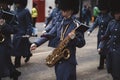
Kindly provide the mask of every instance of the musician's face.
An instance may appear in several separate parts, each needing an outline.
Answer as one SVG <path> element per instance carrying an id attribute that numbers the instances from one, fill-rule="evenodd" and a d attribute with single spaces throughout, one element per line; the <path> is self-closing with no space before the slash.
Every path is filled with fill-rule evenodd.
<path id="1" fill-rule="evenodd" d="M 70 16 L 74 13 L 73 12 L 72 10 L 64 10 L 66 11 L 62 10 L 62 16 L 64 16 L 66 18 L 72 17 Z"/>
<path id="2" fill-rule="evenodd" d="M 120 11 L 119 13 L 115 13 L 114 16 L 116 20 L 120 20 Z"/>

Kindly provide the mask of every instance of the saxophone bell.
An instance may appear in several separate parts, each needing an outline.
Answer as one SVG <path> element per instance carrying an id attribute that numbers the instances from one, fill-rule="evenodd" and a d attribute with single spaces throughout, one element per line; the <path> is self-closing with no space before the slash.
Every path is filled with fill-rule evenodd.
<path id="1" fill-rule="evenodd" d="M 70 56 L 70 51 L 68 49 L 64 49 L 63 52 L 63 57 L 66 61 Z"/>
<path id="2" fill-rule="evenodd" d="M 51 56 L 51 54 L 47 56 L 49 57 L 46 58 L 46 65 L 50 67 L 54 66 L 54 64 L 55 64 L 62 58 L 66 60 L 70 57 L 70 53 L 69 49 L 64 49 L 60 54 L 56 54 L 56 52 L 60 50 L 56 49 L 55 50 L 55 54 L 54 52 Z"/>

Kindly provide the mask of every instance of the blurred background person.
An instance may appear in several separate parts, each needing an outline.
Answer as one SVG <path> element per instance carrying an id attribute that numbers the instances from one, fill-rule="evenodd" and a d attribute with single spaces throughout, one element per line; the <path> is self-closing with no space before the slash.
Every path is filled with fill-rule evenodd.
<path id="1" fill-rule="evenodd" d="M 82 22 L 89 26 L 89 24 L 91 20 L 91 16 L 92 16 L 90 7 L 85 5 L 84 6 L 82 10 Z"/>
<path id="2" fill-rule="evenodd" d="M 57 16 L 60 10 L 58 7 L 60 0 L 55 0 L 55 7 L 52 11 L 49 17 L 46 19 L 44 27 L 45 26 L 46 28 L 47 25 L 51 23 L 53 19 Z"/>
<path id="3" fill-rule="evenodd" d="M 36 6 L 38 5 L 34 2 L 33 1 L 33 6 L 31 16 L 32 14 L 33 27 L 33 35 L 31 35 L 37 37 L 38 29 L 37 31 L 36 25 L 36 21 L 38 16 L 38 12 Z"/>
<path id="4" fill-rule="evenodd" d="M 32 55 L 29 49 L 30 48 L 30 44 L 31 44 L 29 40 L 29 38 L 32 34 L 32 29 L 33 25 L 32 24 L 32 20 L 30 12 L 26 7 L 27 3 L 27 0 L 15 0 L 15 7 L 16 5 L 15 13 L 17 16 L 17 17 L 19 24 L 17 25 L 18 29 L 17 33 L 15 35 L 14 33 L 13 39 L 13 43 L 14 49 L 15 51 L 13 55 L 15 56 L 15 66 L 16 68 L 21 66 L 21 57 L 23 56 L 25 58 L 25 62 L 28 62 L 30 58 Z"/>
<path id="5" fill-rule="evenodd" d="M 59 7 L 60 3 L 60 0 L 55 0 L 55 2 L 57 5 L 56 4 L 57 8 L 58 9 L 54 8 L 56 9 L 50 13 L 54 15 L 51 15 L 52 19 L 50 23 L 49 24 L 48 26 L 47 24 L 45 28 L 42 32 L 43 34 L 50 31 L 56 24 L 57 22 L 61 22 L 63 17 L 62 18 L 61 12 Z M 46 20 L 46 22 L 47 22 L 47 21 Z"/>
<path id="6" fill-rule="evenodd" d="M 85 4 L 82 9 L 82 23 L 85 23 L 85 21 L 87 14 L 86 15 L 87 11 L 87 6 Z"/>
<path id="7" fill-rule="evenodd" d="M 85 22 L 86 20 L 86 25 L 88 25 L 89 27 L 90 23 L 92 17 L 91 8 L 88 6 L 86 14 L 87 16 Z"/>
<path id="8" fill-rule="evenodd" d="M 48 16 L 50 16 L 50 14 L 51 14 L 53 9 L 51 5 L 50 7 L 49 5 Z"/>
<path id="9" fill-rule="evenodd" d="M 104 35 L 107 28 L 108 24 L 111 20 L 112 18 L 109 12 L 108 2 L 104 0 L 98 0 L 98 7 L 100 11 L 100 15 L 98 16 L 93 24 L 90 28 L 87 33 L 88 35 L 88 37 L 97 26 L 99 28 L 97 38 L 97 50 L 101 39 Z M 106 59 L 107 50 L 105 49 L 104 51 L 100 52 L 99 53 L 100 56 L 99 65 L 97 68 L 99 69 L 97 70 L 100 70 L 104 69 L 105 57 Z"/>
<path id="10" fill-rule="evenodd" d="M 41 38 L 42 37 L 47 35 L 45 34 L 47 34 L 52 30 L 50 29 L 54 29 L 54 27 L 56 27 L 58 23 L 62 22 L 62 21 L 63 18 L 62 13 L 59 7 L 60 4 L 60 0 L 56 0 L 58 1 L 57 5 L 58 7 L 56 7 L 60 10 L 56 13 L 56 17 L 55 15 L 54 17 L 49 25 L 48 24 L 42 32 Z M 54 39 L 50 39 L 48 45 L 50 47 L 56 48 L 55 47 L 55 43 L 57 40 L 57 38 L 52 38 Z"/>
<path id="11" fill-rule="evenodd" d="M 105 34 L 102 39 L 101 43 L 105 43 L 100 45 L 102 46 L 99 47 L 99 51 L 103 51 L 104 50 L 104 46 L 107 46 L 109 53 L 108 52 L 106 62 L 107 66 L 107 70 L 109 74 L 110 73 L 113 79 L 114 80 L 120 80 L 120 4 L 119 6 L 120 0 L 109 0 L 110 6 L 109 6 L 111 13 L 113 17 L 113 20 L 109 22 L 106 33 Z M 107 45 L 104 45 L 105 44 Z"/>
<path id="12" fill-rule="evenodd" d="M 93 9 L 93 13 L 94 21 L 95 21 L 100 12 L 100 11 L 97 5 L 96 6 L 95 5 Z"/>
<path id="13" fill-rule="evenodd" d="M 13 79 L 14 80 L 18 80 L 18 78 L 21 74 L 22 73 L 17 70 L 16 69 L 12 63 L 11 56 L 12 51 L 13 53 L 13 48 L 14 48 L 12 44 L 11 38 L 11 34 L 13 34 L 17 32 L 17 29 L 14 23 L 15 22 L 16 22 L 15 18 L 13 21 L 10 17 L 10 19 L 7 18 L 7 19 L 3 17 L 4 13 L 2 12 L 0 12 L 0 80 L 5 77 L 9 77 Z M 12 14 L 9 7 L 10 6 L 13 4 L 13 0 L 0 0 L 0 10 L 3 11 L 8 12 L 6 13 Z M 12 18 L 14 17 L 12 16 L 11 16 Z"/>

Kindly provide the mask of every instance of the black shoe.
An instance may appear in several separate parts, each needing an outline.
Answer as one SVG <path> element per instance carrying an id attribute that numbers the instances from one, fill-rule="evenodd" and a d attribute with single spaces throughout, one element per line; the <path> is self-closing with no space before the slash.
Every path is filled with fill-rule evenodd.
<path id="1" fill-rule="evenodd" d="M 97 67 L 98 70 L 101 70 L 105 68 L 102 66 Z"/>
<path id="2" fill-rule="evenodd" d="M 21 56 L 16 56 L 15 59 L 14 65 L 15 63 L 15 68 L 21 67 Z"/>
<path id="3" fill-rule="evenodd" d="M 26 56 L 25 63 L 26 63 L 31 59 L 29 58 L 33 55 L 31 53 L 27 58 Z"/>
<path id="4" fill-rule="evenodd" d="M 17 72 L 15 76 L 14 75 L 13 80 L 18 80 L 18 78 L 21 74 L 21 72 Z"/>
<path id="5" fill-rule="evenodd" d="M 21 67 L 21 64 L 15 64 L 15 68 L 17 68 Z"/>
<path id="6" fill-rule="evenodd" d="M 38 35 L 35 35 L 36 38 Z"/>
<path id="7" fill-rule="evenodd" d="M 32 35 L 32 37 L 37 37 L 39 35 L 35 34 L 37 35 Z"/>
<path id="8" fill-rule="evenodd" d="M 21 72 L 20 72 L 16 70 L 15 69 L 15 73 L 14 71 L 10 76 L 10 78 L 12 78 L 14 80 L 18 80 L 18 78 L 21 74 Z"/>

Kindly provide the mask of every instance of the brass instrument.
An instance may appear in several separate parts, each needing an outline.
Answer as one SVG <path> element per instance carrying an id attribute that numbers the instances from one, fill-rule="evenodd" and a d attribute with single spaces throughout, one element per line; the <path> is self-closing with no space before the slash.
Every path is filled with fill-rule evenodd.
<path id="1" fill-rule="evenodd" d="M 65 58 L 63 59 L 68 59 L 70 56 L 70 52 L 67 48 L 66 49 L 67 45 L 71 39 L 68 35 L 64 40 L 62 40 L 58 46 L 58 47 L 53 50 L 52 54 L 49 54 L 46 59 L 46 65 L 49 67 L 51 67 L 55 65 L 60 59 Z M 72 31 L 76 34 L 78 30 L 79 32 L 81 30 L 85 32 L 88 28 L 86 25 L 82 24 L 78 26 Z"/>
<path id="2" fill-rule="evenodd" d="M 53 64 L 56 64 L 61 58 L 68 59 L 70 56 L 70 52 L 66 47 L 66 46 L 71 39 L 68 35 L 64 40 L 60 42 L 59 46 L 53 50 L 52 54 L 48 55 L 46 59 L 46 62 L 47 66 L 51 67 L 55 65 Z"/>

